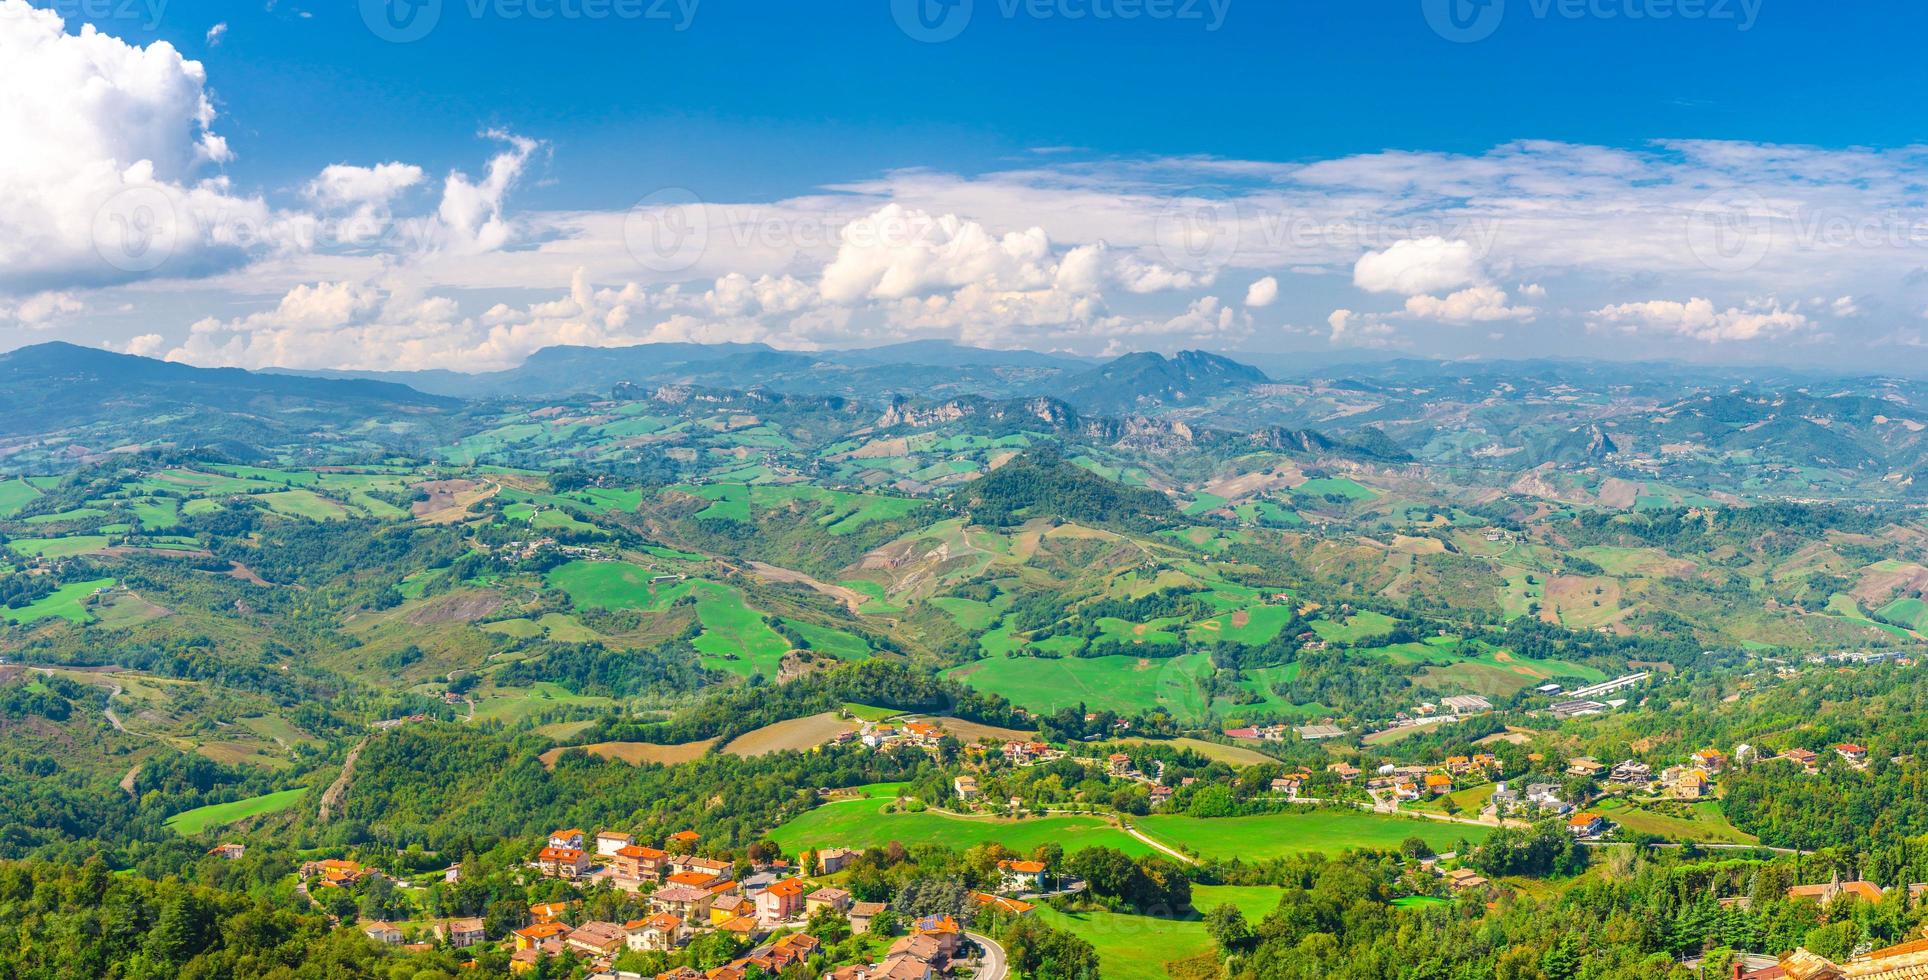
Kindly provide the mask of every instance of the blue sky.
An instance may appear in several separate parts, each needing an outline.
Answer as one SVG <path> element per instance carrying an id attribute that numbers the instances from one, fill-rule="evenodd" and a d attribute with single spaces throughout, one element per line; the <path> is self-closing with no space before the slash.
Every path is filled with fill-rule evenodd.
<path id="1" fill-rule="evenodd" d="M 158 30 L 125 35 L 167 39 L 209 65 L 238 156 L 233 172 L 268 183 L 304 181 L 321 161 L 383 156 L 457 167 L 471 155 L 465 142 L 479 127 L 502 126 L 556 143 L 551 186 L 530 194 L 531 203 L 590 207 L 669 179 L 729 195 L 777 197 L 890 168 L 929 165 L 975 173 L 1031 146 L 1077 146 L 1098 154 L 1216 156 L 1291 162 L 1395 148 L 1475 152 L 1523 138 L 1634 147 L 1654 138 L 1725 139 L 1838 146 L 1903 146 L 1922 140 L 1917 98 L 1928 86 L 1923 59 L 1880 55 L 1881 39 L 1928 33 L 1928 9 L 1916 4 L 1712 3 L 1705 19 L 1638 20 L 1536 15 L 1535 0 L 1515 0 L 1493 36 L 1476 44 L 1448 43 L 1431 31 L 1417 0 L 1230 0 L 1217 31 L 1203 3 L 1197 20 L 1075 20 L 1004 16 L 998 0 L 978 0 L 966 30 L 950 43 L 920 44 L 899 31 L 887 1 L 701 0 L 680 32 L 681 9 L 668 4 L 637 20 L 546 20 L 467 13 L 469 0 L 449 0 L 433 33 L 416 43 L 387 44 L 372 34 L 351 2 L 261 8 L 171 0 Z M 201 37 L 217 21 L 230 25 L 221 47 L 208 52 Z M 1644 5 L 1616 0 L 1600 9 L 1639 9 Z"/>
<path id="2" fill-rule="evenodd" d="M 253 2 L 1 0 L 1 134 L 36 150 L 0 169 L 0 201 L 46 202 L 1 217 L 0 347 L 59 338 L 210 364 L 503 367 L 545 343 L 757 339 L 790 347 L 861 345 L 917 336 L 1095 352 L 1189 346 L 1258 350 L 1373 348 L 1434 356 L 1649 356 L 1916 369 L 1928 324 L 1928 174 L 1914 105 L 1928 68 L 1890 49 L 1928 26 L 1920 5 L 1714 0 L 872 0 L 402 0 Z M 689 230 L 674 261 L 637 257 L 637 235 Z M 155 213 L 165 217 L 161 248 L 117 255 Z M 63 102 L 87 77 L 119 98 Z"/>

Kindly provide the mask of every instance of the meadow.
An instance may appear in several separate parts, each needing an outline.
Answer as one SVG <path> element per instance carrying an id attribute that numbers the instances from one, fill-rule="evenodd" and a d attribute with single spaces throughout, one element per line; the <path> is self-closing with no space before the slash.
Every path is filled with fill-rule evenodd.
<path id="1" fill-rule="evenodd" d="M 1092 846 L 1111 847 L 1135 856 L 1150 854 L 1154 850 L 1098 816 L 1058 815 L 1011 820 L 955 816 L 934 811 L 885 813 L 891 802 L 866 799 L 826 803 L 774 829 L 769 836 L 789 854 L 803 849 L 830 846 L 875 847 L 895 841 L 906 845 L 937 844 L 960 849 L 988 842 L 998 842 L 1014 851 L 1028 853 L 1045 843 L 1059 843 L 1069 852 Z"/>
<path id="2" fill-rule="evenodd" d="M 1280 890 L 1271 887 L 1194 885 L 1193 906 L 1199 913 L 1185 918 L 1161 918 L 1115 913 L 1101 910 L 1064 913 L 1043 905 L 1035 912 L 1043 922 L 1081 937 L 1095 946 L 1104 977 L 1125 980 L 1163 980 L 1170 975 L 1164 965 L 1212 951 L 1216 948 L 1206 929 L 1202 913 L 1225 903 L 1239 908 L 1248 922 L 1255 926 L 1278 905 Z"/>
<path id="3" fill-rule="evenodd" d="M 1349 809 L 1309 808 L 1273 814 L 1209 819 L 1180 815 L 1154 815 L 1136 819 L 1136 826 L 1147 835 L 1205 858 L 1261 860 L 1308 852 L 1335 853 L 1349 848 L 1396 849 L 1408 838 L 1419 837 L 1437 851 L 1451 851 L 1461 839 L 1474 843 L 1486 838 L 1491 828 L 1426 819 L 1402 818 Z"/>
<path id="4" fill-rule="evenodd" d="M 991 657 L 952 671 L 951 676 L 980 691 L 999 694 L 1011 702 L 1037 712 L 1049 713 L 1082 704 L 1089 710 L 1110 710 L 1129 715 L 1161 708 L 1182 719 L 1202 717 L 1206 707 L 1200 681 L 1212 670 L 1208 654 L 1191 654 L 1171 658 L 1139 658 L 1127 656 L 1042 658 L 1024 657 Z"/>
<path id="5" fill-rule="evenodd" d="M 226 825 L 250 818 L 282 811 L 296 805 L 309 791 L 305 788 L 298 788 L 236 801 L 206 806 L 176 814 L 166 820 L 165 825 L 184 836 L 192 836 L 212 828 Z"/>

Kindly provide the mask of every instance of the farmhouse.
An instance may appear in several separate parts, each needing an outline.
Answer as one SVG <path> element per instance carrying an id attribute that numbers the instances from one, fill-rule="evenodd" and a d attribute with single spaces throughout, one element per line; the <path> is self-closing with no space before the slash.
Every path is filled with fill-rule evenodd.
<path id="1" fill-rule="evenodd" d="M 1694 753 L 1692 757 L 1692 763 L 1695 768 L 1711 775 L 1717 775 L 1724 770 L 1728 762 L 1727 756 L 1715 749 L 1704 749 Z"/>
<path id="2" fill-rule="evenodd" d="M 1868 753 L 1866 748 L 1860 745 L 1852 743 L 1845 743 L 1835 746 L 1835 751 L 1838 756 L 1851 763 L 1858 764 L 1866 760 Z"/>
<path id="3" fill-rule="evenodd" d="M 817 858 L 819 873 L 826 875 L 836 874 L 844 869 L 850 861 L 863 855 L 864 851 L 844 848 L 825 848 L 817 851 Z"/>
<path id="4" fill-rule="evenodd" d="M 956 796 L 962 801 L 968 802 L 976 799 L 980 794 L 978 783 L 974 777 L 967 775 L 960 775 L 954 779 L 953 786 Z"/>
<path id="5" fill-rule="evenodd" d="M 1585 813 L 1577 813 L 1569 817 L 1567 824 L 1568 830 L 1576 837 L 1584 838 L 1597 836 L 1606 830 L 1606 822 L 1599 814 Z"/>
<path id="6" fill-rule="evenodd" d="M 829 908 L 842 913 L 851 906 L 851 896 L 849 892 L 835 887 L 825 887 L 812 892 L 805 897 L 806 914 L 813 915 L 822 909 Z"/>
<path id="7" fill-rule="evenodd" d="M 1035 892 L 1042 889 L 1046 867 L 1042 862 L 1018 860 L 1002 860 L 998 865 L 1004 891 Z"/>
<path id="8" fill-rule="evenodd" d="M 483 920 L 479 918 L 461 918 L 444 920 L 433 925 L 430 929 L 437 939 L 447 941 L 450 946 L 457 948 L 464 948 L 480 944 L 486 940 L 486 935 Z"/>
<path id="9" fill-rule="evenodd" d="M 851 906 L 848 918 L 853 934 L 863 934 L 868 932 L 872 920 L 888 909 L 887 903 L 879 902 L 856 902 Z"/>
<path id="10" fill-rule="evenodd" d="M 1851 895 L 1865 902 L 1872 903 L 1879 902 L 1884 894 L 1883 889 L 1873 883 L 1859 880 L 1843 882 L 1837 872 L 1827 884 L 1798 885 L 1788 888 L 1787 898 L 1816 901 L 1822 905 L 1828 905 L 1844 895 Z"/>
<path id="11" fill-rule="evenodd" d="M 397 945 L 402 943 L 404 939 L 401 929 L 394 924 L 382 921 L 377 921 L 363 925 L 362 931 L 372 940 L 388 945 Z"/>

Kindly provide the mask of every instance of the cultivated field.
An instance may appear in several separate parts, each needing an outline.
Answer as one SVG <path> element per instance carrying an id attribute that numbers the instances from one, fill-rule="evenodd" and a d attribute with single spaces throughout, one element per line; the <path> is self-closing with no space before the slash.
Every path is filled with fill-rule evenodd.
<path id="1" fill-rule="evenodd" d="M 842 718 L 832 711 L 812 716 L 789 720 L 766 726 L 733 739 L 724 748 L 725 752 L 742 757 L 755 757 L 788 750 L 805 751 L 825 743 L 843 732 L 854 731 L 859 727 L 856 723 Z"/>
<path id="2" fill-rule="evenodd" d="M 1461 839 L 1477 843 L 1490 833 L 1490 828 L 1426 819 L 1410 819 L 1344 809 L 1308 809 L 1256 816 L 1207 819 L 1179 815 L 1138 817 L 1135 823 L 1144 833 L 1207 858 L 1260 860 L 1307 852 L 1335 853 L 1350 848 L 1395 849 L 1408 837 L 1419 837 L 1438 851 L 1452 850 Z"/>
<path id="3" fill-rule="evenodd" d="M 647 763 L 673 765 L 695 760 L 705 754 L 715 743 L 714 738 L 701 741 L 677 745 L 666 745 L 638 742 L 608 742 L 553 748 L 541 754 L 539 759 L 546 768 L 553 768 L 564 752 L 575 748 L 605 759 L 619 760 L 634 765 Z"/>
<path id="4" fill-rule="evenodd" d="M 295 805 L 305 796 L 307 788 L 298 788 L 264 795 L 242 800 L 206 806 L 176 814 L 166 821 L 166 825 L 185 836 L 191 836 L 211 828 L 222 826 L 253 817 L 279 812 Z"/>

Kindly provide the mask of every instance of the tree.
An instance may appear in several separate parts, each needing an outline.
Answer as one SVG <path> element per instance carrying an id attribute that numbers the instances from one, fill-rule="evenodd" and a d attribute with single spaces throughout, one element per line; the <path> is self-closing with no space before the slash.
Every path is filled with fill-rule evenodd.
<path id="1" fill-rule="evenodd" d="M 1205 919 L 1207 931 L 1224 955 L 1230 956 L 1243 952 L 1251 943 L 1254 937 L 1252 930 L 1240 909 L 1228 903 L 1222 903 L 1208 912 Z"/>

